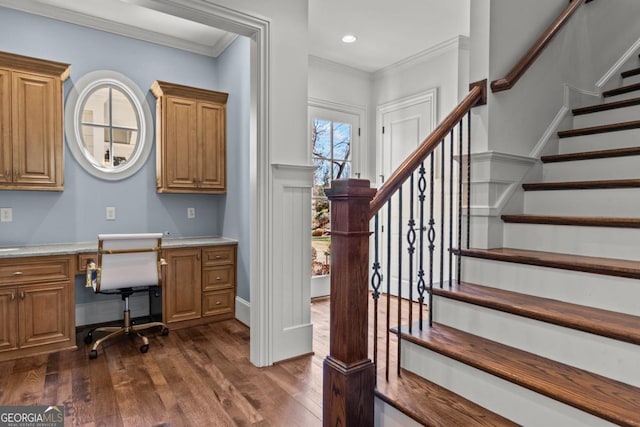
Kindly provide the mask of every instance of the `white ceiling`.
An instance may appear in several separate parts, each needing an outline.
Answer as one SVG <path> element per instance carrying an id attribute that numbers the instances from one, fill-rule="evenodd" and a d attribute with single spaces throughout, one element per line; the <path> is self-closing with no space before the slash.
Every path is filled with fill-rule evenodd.
<path id="1" fill-rule="evenodd" d="M 469 0 L 309 0 L 309 50 L 311 55 L 369 72 L 375 71 L 417 54 L 431 47 L 456 36 L 469 34 Z M 221 53 L 233 40 L 235 36 L 220 30 L 148 9 L 125 0 L 0 0 L 0 5 L 145 40 L 215 57 Z M 354 34 L 359 38 L 356 43 L 347 45 L 341 42 L 341 37 L 348 32 Z"/>

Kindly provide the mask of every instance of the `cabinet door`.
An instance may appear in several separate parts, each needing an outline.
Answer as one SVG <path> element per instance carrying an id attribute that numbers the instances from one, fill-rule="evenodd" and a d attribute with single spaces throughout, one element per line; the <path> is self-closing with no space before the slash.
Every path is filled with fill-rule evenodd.
<path id="1" fill-rule="evenodd" d="M 18 313 L 17 288 L 10 288 L 8 289 L 0 289 L 0 352 L 17 348 L 17 319 Z"/>
<path id="2" fill-rule="evenodd" d="M 198 140 L 202 154 L 199 159 L 199 188 L 210 193 L 226 193 L 226 109 L 225 105 L 203 102 L 198 102 L 198 117 L 197 122 Z"/>
<path id="3" fill-rule="evenodd" d="M 165 257 L 167 264 L 163 278 L 163 317 L 165 323 L 169 323 L 201 318 L 201 263 L 200 248 L 185 248 L 183 249 L 173 249 L 165 251 Z"/>
<path id="4" fill-rule="evenodd" d="M 13 181 L 15 186 L 22 186 L 26 189 L 33 187 L 38 187 L 56 189 L 62 189 L 62 129 L 60 91 L 60 84 L 57 78 L 34 75 L 26 73 L 14 72 L 12 78 L 12 129 L 13 151 Z"/>
<path id="5" fill-rule="evenodd" d="M 71 340 L 70 334 L 72 333 L 69 300 L 69 293 L 70 285 L 66 283 L 35 285 L 23 286 L 18 288 L 19 298 L 19 344 L 22 348 L 54 343 Z"/>
<path id="6" fill-rule="evenodd" d="M 198 162 L 196 126 L 196 101 L 177 97 L 166 96 L 166 100 L 163 124 L 164 136 L 162 143 L 164 185 L 167 189 L 184 190 L 195 189 L 198 181 L 197 160 Z"/>
<path id="7" fill-rule="evenodd" d="M 12 155 L 10 133 L 10 122 L 11 118 L 10 109 L 10 73 L 8 70 L 0 69 L 0 183 L 6 183 L 11 182 L 13 170 L 12 165 Z"/>

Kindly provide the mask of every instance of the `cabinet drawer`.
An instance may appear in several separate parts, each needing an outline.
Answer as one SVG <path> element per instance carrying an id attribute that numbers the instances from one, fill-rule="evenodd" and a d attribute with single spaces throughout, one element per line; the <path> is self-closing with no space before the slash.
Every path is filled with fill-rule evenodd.
<path id="1" fill-rule="evenodd" d="M 235 265 L 224 265 L 222 266 L 206 268 L 203 272 L 203 291 L 217 290 L 218 289 L 232 287 L 235 283 Z"/>
<path id="2" fill-rule="evenodd" d="M 53 257 L 23 258 L 15 258 L 0 260 L 0 284 L 7 284 L 38 283 L 53 281 L 68 281 L 71 277 L 72 273 L 71 269 L 71 257 Z"/>
<path id="3" fill-rule="evenodd" d="M 230 289 L 227 290 L 204 292 L 202 302 L 202 316 L 210 316 L 234 313 L 234 291 Z"/>
<path id="4" fill-rule="evenodd" d="M 97 262 L 97 253 L 93 252 L 94 253 L 82 253 L 77 255 L 77 263 L 76 274 L 85 274 L 86 272 L 87 266 L 87 262 L 90 260 L 94 260 L 92 261 Z"/>
<path id="5" fill-rule="evenodd" d="M 203 265 L 206 266 L 221 264 L 235 264 L 235 246 L 217 246 L 215 247 L 211 247 L 203 248 Z"/>

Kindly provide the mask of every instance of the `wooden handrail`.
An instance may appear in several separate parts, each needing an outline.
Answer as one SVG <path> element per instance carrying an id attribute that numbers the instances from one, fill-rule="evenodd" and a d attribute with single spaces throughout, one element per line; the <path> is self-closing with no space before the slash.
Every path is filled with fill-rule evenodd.
<path id="1" fill-rule="evenodd" d="M 370 204 L 370 214 L 369 219 L 373 217 L 385 204 L 427 157 L 455 127 L 474 106 L 486 103 L 486 92 L 487 80 L 482 80 L 471 84 L 469 93 L 458 105 L 436 128 L 401 165 L 397 168 L 389 178 L 378 190 Z"/>
<path id="2" fill-rule="evenodd" d="M 492 92 L 494 93 L 511 89 L 528 69 L 562 27 L 567 23 L 569 19 L 582 4 L 590 2 L 592 0 L 572 0 L 568 6 L 547 29 L 505 77 L 496 80 L 491 83 Z"/>

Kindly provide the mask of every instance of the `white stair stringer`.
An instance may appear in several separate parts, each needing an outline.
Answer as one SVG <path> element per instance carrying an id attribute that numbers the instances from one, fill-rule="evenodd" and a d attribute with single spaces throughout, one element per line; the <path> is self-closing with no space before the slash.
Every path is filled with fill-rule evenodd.
<path id="1" fill-rule="evenodd" d="M 571 303 L 634 315 L 640 315 L 640 280 L 636 279 L 597 274 L 486 259 L 468 257 L 464 257 L 462 261 L 462 277 L 465 282 L 541 297 L 571 302 Z"/>
<path id="2" fill-rule="evenodd" d="M 637 217 L 640 212 L 640 188 L 620 188 L 616 189 L 583 189 L 528 191 L 524 191 L 524 213 L 534 215 L 580 216 L 597 217 L 631 218 Z"/>
<path id="3" fill-rule="evenodd" d="M 640 253 L 637 249 L 640 241 L 640 229 L 634 228 L 598 227 L 565 225 L 530 224 L 514 223 L 504 223 L 503 246 L 509 248 L 542 251 L 596 257 L 635 260 L 640 259 Z"/>
<path id="4" fill-rule="evenodd" d="M 545 163 L 543 167 L 542 177 L 544 182 L 585 181 L 612 180 L 621 179 L 636 179 L 640 177 L 639 171 L 640 159 L 640 153 L 639 155 L 625 156 L 604 158 Z M 640 146 L 640 139 L 637 144 Z"/>
<path id="5" fill-rule="evenodd" d="M 560 326 L 447 298 L 442 296 L 434 295 L 432 308 L 434 321 L 466 332 L 547 358 L 638 387 L 640 383 L 640 366 L 637 362 L 637 356 L 640 346 L 565 327 Z"/>
<path id="6" fill-rule="evenodd" d="M 583 128 L 616 123 L 634 121 L 640 119 L 640 105 L 635 105 L 633 106 L 617 108 L 585 114 L 576 115 L 573 119 L 573 124 L 574 128 Z M 640 93 L 636 93 L 636 97 L 640 97 Z"/>
<path id="7" fill-rule="evenodd" d="M 563 154 L 620 148 L 638 147 L 640 141 L 640 128 L 603 133 L 559 138 L 559 150 L 558 154 Z"/>
<path id="8" fill-rule="evenodd" d="M 457 361 L 407 341 L 403 341 L 401 359 L 403 367 L 482 406 L 515 422 L 530 427 L 538 427 L 561 426 L 565 427 L 604 426 L 612 426 L 613 424 L 572 407 Z"/>

